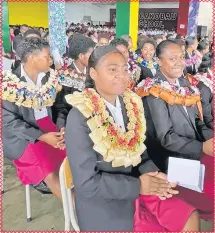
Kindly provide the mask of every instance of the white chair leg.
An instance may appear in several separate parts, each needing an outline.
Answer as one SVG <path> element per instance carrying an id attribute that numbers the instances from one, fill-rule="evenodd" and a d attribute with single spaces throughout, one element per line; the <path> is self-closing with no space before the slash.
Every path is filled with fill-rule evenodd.
<path id="1" fill-rule="evenodd" d="M 27 217 L 27 222 L 31 222 L 32 218 L 31 217 L 31 213 L 30 198 L 30 186 L 28 185 L 24 186 L 26 187 L 26 203 Z"/>
<path id="2" fill-rule="evenodd" d="M 65 231 L 70 231 L 70 218 L 68 206 L 67 196 L 65 184 L 65 180 L 64 179 L 62 167 L 60 169 L 59 176 L 60 182 L 61 192 L 63 207 L 65 223 Z"/>
<path id="3" fill-rule="evenodd" d="M 71 190 L 69 189 L 67 189 L 67 194 L 69 209 L 70 218 L 72 226 L 73 226 L 74 230 L 80 232 L 80 229 L 77 222 L 77 218 L 75 212 L 75 206 L 72 199 Z"/>

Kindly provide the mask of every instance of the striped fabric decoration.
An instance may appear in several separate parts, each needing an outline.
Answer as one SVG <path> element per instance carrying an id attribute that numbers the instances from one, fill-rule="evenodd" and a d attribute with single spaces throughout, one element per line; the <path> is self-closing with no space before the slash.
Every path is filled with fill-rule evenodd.
<path id="1" fill-rule="evenodd" d="M 128 1 L 117 2 L 116 7 L 116 37 L 118 38 L 123 35 L 129 35 L 132 37 L 134 48 L 132 49 L 136 49 L 137 39 L 138 29 L 139 9 L 139 0 L 133 1 L 135 0 L 130 0 L 130 2 Z"/>

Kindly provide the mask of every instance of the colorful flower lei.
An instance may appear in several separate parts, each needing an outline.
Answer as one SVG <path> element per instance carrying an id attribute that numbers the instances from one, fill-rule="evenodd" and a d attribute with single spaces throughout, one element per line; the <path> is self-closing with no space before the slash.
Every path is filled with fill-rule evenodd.
<path id="1" fill-rule="evenodd" d="M 212 77 L 210 74 L 206 73 L 197 73 L 196 75 L 192 76 L 188 74 L 186 76 L 187 78 L 192 77 L 188 80 L 192 83 L 190 84 L 194 86 L 198 85 L 198 84 L 200 81 L 203 82 L 205 86 L 209 87 L 212 92 L 213 88 L 213 84 Z"/>
<path id="2" fill-rule="evenodd" d="M 92 132 L 89 135 L 94 144 L 93 149 L 97 152 L 103 156 L 105 162 L 112 162 L 112 166 L 115 167 L 125 166 L 125 167 L 138 165 L 141 161 L 141 156 L 146 148 L 144 144 L 146 128 L 146 124 L 144 116 L 144 112 L 141 99 L 133 92 L 128 90 L 124 93 L 123 98 L 129 121 L 126 129 L 129 131 L 123 132 L 121 128 L 117 126 L 114 120 L 106 109 L 106 106 L 101 96 L 93 89 L 85 89 L 82 93 L 76 92 L 74 94 L 68 95 L 66 97 L 67 102 L 75 107 L 88 119 L 87 124 Z"/>
<path id="3" fill-rule="evenodd" d="M 151 58 L 153 59 L 150 61 L 144 59 L 144 57 L 143 59 L 141 55 L 137 55 L 136 53 L 132 53 L 131 58 L 142 66 L 142 67 L 150 69 L 156 69 L 156 71 L 159 67 L 159 66 L 155 58 Z"/>
<path id="4" fill-rule="evenodd" d="M 85 85 L 86 75 L 82 73 L 79 73 L 74 69 L 68 67 L 72 64 L 73 60 L 67 57 L 64 57 L 64 65 L 61 69 L 57 71 L 57 74 L 61 83 L 62 86 L 72 87 L 80 91 L 82 91 L 85 87 Z"/>
<path id="5" fill-rule="evenodd" d="M 203 118 L 200 93 L 199 89 L 195 86 L 191 86 L 181 87 L 176 84 L 170 83 L 167 81 L 160 80 L 159 78 L 147 78 L 141 82 L 138 86 L 136 90 L 137 94 L 142 97 L 149 96 L 150 94 L 157 98 L 161 98 L 162 99 L 166 102 L 171 105 L 178 104 L 176 105 L 188 106 L 197 105 L 199 111 L 200 117 L 200 119 L 204 119 Z"/>
<path id="6" fill-rule="evenodd" d="M 29 108 L 40 109 L 44 107 L 52 106 L 55 100 L 57 92 L 61 91 L 61 86 L 59 83 L 54 70 L 50 69 L 50 75 L 48 81 L 40 88 L 35 85 L 31 85 L 26 82 L 22 81 L 15 75 L 10 71 L 3 71 L 2 73 L 3 77 L 2 84 L 3 91 L 2 95 L 2 99 L 11 102 L 15 103 L 17 106 L 21 106 Z"/>
<path id="7" fill-rule="evenodd" d="M 194 65 L 199 62 L 201 62 L 202 58 L 199 54 L 196 53 L 189 58 L 185 59 L 185 67 L 189 67 Z"/>

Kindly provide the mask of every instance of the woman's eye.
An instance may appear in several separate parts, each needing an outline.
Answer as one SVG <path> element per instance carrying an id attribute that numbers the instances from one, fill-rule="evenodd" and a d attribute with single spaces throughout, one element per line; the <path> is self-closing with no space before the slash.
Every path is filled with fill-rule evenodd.
<path id="1" fill-rule="evenodd" d="M 116 72 L 116 69 L 115 68 L 111 68 L 110 71 L 112 72 Z"/>

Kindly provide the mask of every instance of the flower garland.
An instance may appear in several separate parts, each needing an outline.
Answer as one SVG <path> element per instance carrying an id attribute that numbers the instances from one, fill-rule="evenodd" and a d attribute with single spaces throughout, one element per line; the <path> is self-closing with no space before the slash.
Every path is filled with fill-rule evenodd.
<path id="1" fill-rule="evenodd" d="M 156 71 L 159 67 L 159 66 L 156 59 L 155 58 L 151 58 L 153 59 L 149 61 L 144 59 L 141 55 L 137 55 L 134 51 L 134 53 L 132 53 L 131 58 L 142 66 L 142 67 L 150 69 L 156 69 Z"/>
<path id="2" fill-rule="evenodd" d="M 92 132 L 89 135 L 94 144 L 93 149 L 97 152 L 102 155 L 105 162 L 112 162 L 112 166 L 115 167 L 126 166 L 124 167 L 133 166 L 137 166 L 141 161 L 141 156 L 146 148 L 144 144 L 146 128 L 146 122 L 144 116 L 144 110 L 142 106 L 142 102 L 140 98 L 133 92 L 128 90 L 124 93 L 123 98 L 127 112 L 129 122 L 126 129 L 129 131 L 123 132 L 121 128 L 117 126 L 114 120 L 106 109 L 106 106 L 101 96 L 93 89 L 85 89 L 82 93 L 76 92 L 74 94 L 68 95 L 66 97 L 67 102 L 77 108 L 84 116 L 87 120 L 87 124 Z"/>
<path id="3" fill-rule="evenodd" d="M 189 67 L 194 65 L 202 60 L 202 58 L 199 54 L 195 53 L 194 52 L 194 56 L 193 54 L 190 58 L 185 59 L 185 67 Z"/>
<path id="4" fill-rule="evenodd" d="M 139 96 L 144 97 L 150 95 L 150 94 L 157 98 L 161 98 L 162 99 L 166 102 L 171 105 L 177 104 L 178 105 L 188 106 L 197 105 L 199 111 L 200 117 L 200 119 L 203 119 L 202 109 L 201 102 L 200 93 L 199 89 L 195 86 L 191 86 L 181 87 L 176 84 L 170 83 L 167 81 L 163 81 L 158 78 L 150 79 L 152 78 L 147 78 L 141 82 L 136 90 L 136 92 Z"/>
<path id="5" fill-rule="evenodd" d="M 130 57 L 128 60 L 128 68 L 130 76 L 129 85 L 128 83 L 128 88 L 133 91 L 134 91 L 134 89 L 136 85 L 136 84 L 140 78 L 141 73 L 141 69 Z"/>
<path id="6" fill-rule="evenodd" d="M 86 75 L 82 73 L 79 73 L 74 69 L 68 67 L 73 63 L 73 60 L 67 57 L 64 57 L 64 65 L 61 69 L 57 71 L 57 75 L 59 76 L 59 80 L 60 80 L 62 86 L 74 87 L 80 91 L 82 91 L 85 87 L 85 83 Z"/>
<path id="7" fill-rule="evenodd" d="M 189 74 L 186 74 L 186 78 L 190 81 L 191 85 L 196 86 L 197 86 L 200 81 L 204 83 L 205 86 L 209 87 L 212 92 L 213 88 L 213 84 L 212 77 L 210 74 L 206 73 L 197 73 L 197 74 L 193 76 Z"/>
<path id="8" fill-rule="evenodd" d="M 3 75 L 2 86 L 3 90 L 2 91 L 2 99 L 14 103 L 18 106 L 22 106 L 28 108 L 40 109 L 44 107 L 47 107 L 52 106 L 55 100 L 57 92 L 61 91 L 61 86 L 59 83 L 54 70 L 50 69 L 50 76 L 47 82 L 40 88 L 35 85 L 31 85 L 26 82 L 22 81 L 15 75 L 10 71 L 3 71 L 2 74 Z"/>

